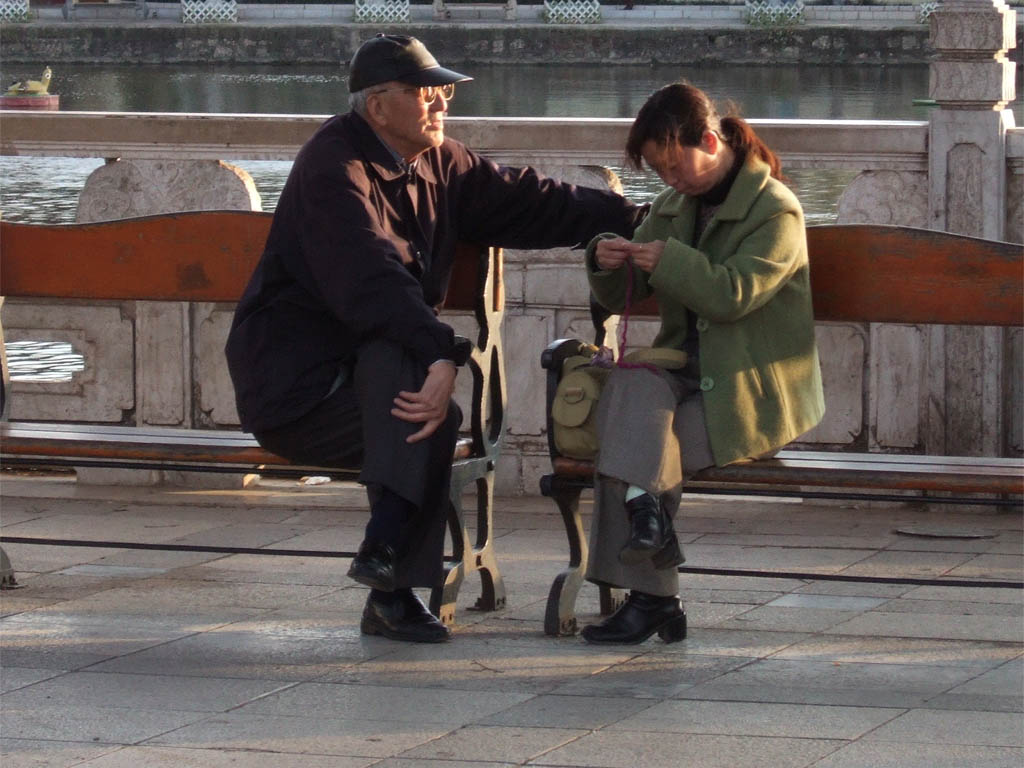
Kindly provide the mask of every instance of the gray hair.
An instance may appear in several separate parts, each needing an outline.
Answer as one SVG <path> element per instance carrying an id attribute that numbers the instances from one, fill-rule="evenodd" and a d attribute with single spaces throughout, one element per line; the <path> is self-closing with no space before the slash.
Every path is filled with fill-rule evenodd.
<path id="1" fill-rule="evenodd" d="M 367 88 L 349 94 L 349 105 L 351 110 L 362 116 L 366 115 L 367 100 L 371 89 Z"/>

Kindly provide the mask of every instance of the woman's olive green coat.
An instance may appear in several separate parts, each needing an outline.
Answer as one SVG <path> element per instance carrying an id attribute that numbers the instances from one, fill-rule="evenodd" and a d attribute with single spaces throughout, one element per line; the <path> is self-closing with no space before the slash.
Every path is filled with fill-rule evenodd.
<path id="1" fill-rule="evenodd" d="M 775 451 L 816 425 L 825 413 L 818 355 L 815 342 L 804 219 L 799 201 L 783 183 L 771 178 L 767 164 L 752 155 L 747 158 L 730 191 L 701 236 L 696 248 L 691 246 L 699 201 L 668 189 L 657 197 L 646 220 L 635 233 L 634 242 L 666 241 L 665 251 L 652 274 L 633 267 L 633 303 L 655 293 L 663 323 L 654 346 L 681 348 L 686 334 L 688 312 L 696 312 L 699 335 L 701 386 L 711 446 L 716 464 L 721 465 Z M 595 238 L 587 250 L 588 277 L 596 300 L 613 312 L 623 312 L 627 287 L 626 268 L 609 271 L 598 270 L 594 259 Z"/>

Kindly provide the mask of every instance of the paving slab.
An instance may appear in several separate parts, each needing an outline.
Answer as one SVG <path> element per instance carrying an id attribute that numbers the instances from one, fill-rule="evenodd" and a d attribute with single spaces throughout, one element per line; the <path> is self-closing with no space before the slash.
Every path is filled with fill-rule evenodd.
<path id="1" fill-rule="evenodd" d="M 1003 713 L 921 709 L 914 709 L 900 715 L 865 736 L 865 740 L 874 741 L 916 742 L 932 744 L 954 744 L 978 746 L 1024 747 L 1024 731 L 1020 717 L 1014 714 Z"/>
<path id="2" fill-rule="evenodd" d="M 324 675 L 318 682 L 359 684 L 369 682 L 382 685 L 443 690 L 479 691 L 496 690 L 520 693 L 544 693 L 575 680 L 589 680 L 602 671 L 631 657 L 629 653 L 596 650 L 574 643 L 577 647 L 571 649 L 543 643 L 530 645 L 495 642 L 474 637 L 433 650 L 425 650 L 416 646 L 394 649 L 379 642 L 376 647 L 389 651 L 374 658 Z"/>
<path id="3" fill-rule="evenodd" d="M 279 692 L 264 696 L 238 710 L 247 714 L 268 714 L 297 716 L 301 717 L 315 711 L 319 717 L 378 720 L 394 723 L 419 723 L 456 726 L 464 725 L 532 698 L 529 694 L 507 693 L 497 691 L 473 692 L 444 689 L 431 689 L 373 685 L 303 683 Z"/>
<path id="4" fill-rule="evenodd" d="M 468 725 L 429 743 L 407 751 L 402 757 L 427 760 L 463 758 L 474 760 L 494 759 L 515 764 L 522 764 L 541 759 L 547 754 L 586 735 L 589 731 L 550 727 L 525 727 Z"/>
<path id="5" fill-rule="evenodd" d="M 1015 642 L 1021 638 L 1022 623 L 1019 617 L 980 615 L 920 614 L 870 612 L 823 629 L 827 632 L 844 635 L 858 635 L 894 637 L 914 637 Z"/>
<path id="6" fill-rule="evenodd" d="M 612 695 L 605 696 L 591 695 L 545 695 L 537 696 L 479 721 L 481 725 L 544 727 L 556 722 L 560 727 L 595 730 L 624 719 L 651 706 L 651 701 Z"/>
<path id="7" fill-rule="evenodd" d="M 93 665 L 89 671 L 157 675 L 172 669 L 175 675 L 198 677 L 291 681 L 311 680 L 366 658 L 368 654 L 356 625 L 349 627 L 347 636 L 326 641 L 322 638 L 306 638 L 224 629 L 167 642 L 151 648 Z"/>
<path id="8" fill-rule="evenodd" d="M 49 739 L 15 739 L 6 737 L 0 737 L 0 763 L 5 768 L 48 768 L 52 766 L 78 766 L 91 759 L 121 749 L 120 745 L 76 742 L 65 740 L 57 741 Z M 141 764 L 136 763 L 132 768 L 137 768 Z"/>
<path id="9" fill-rule="evenodd" d="M 878 707 L 920 707 L 929 699 L 975 677 L 971 668 L 918 665 L 846 663 L 765 659 L 753 662 L 713 680 L 681 691 L 678 698 Z"/>
<path id="10" fill-rule="evenodd" d="M 908 743 L 866 742 L 862 741 L 845 746 L 814 765 L 814 768 L 1018 768 L 1024 763 L 1024 750 L 1016 748 L 980 747 Z"/>
<path id="11" fill-rule="evenodd" d="M 297 716 L 247 714 L 242 710 L 205 718 L 201 721 L 149 739 L 145 744 L 184 747 L 195 749 L 240 749 L 276 752 L 292 754 L 308 754 L 379 758 L 393 756 L 425 743 L 441 738 L 450 730 L 449 726 L 390 722 L 379 720 L 321 717 L 316 711 Z"/>
<path id="12" fill-rule="evenodd" d="M 109 623 L 84 625 L 79 623 L 34 622 L 25 616 L 25 620 L 7 622 L 0 637 L 0 651 L 6 664 L 53 668 L 55 663 L 60 668 L 71 669 L 130 654 L 175 640 L 191 633 L 185 628 L 137 628 Z"/>
<path id="13" fill-rule="evenodd" d="M 66 670 L 62 670 L 31 668 L 21 668 L 13 666 L 7 666 L 5 658 L 4 665 L 0 670 L 0 693 L 5 693 L 25 687 L 49 678 L 64 674 Z"/>
<path id="14" fill-rule="evenodd" d="M 978 676 L 927 701 L 928 708 L 951 709 L 966 711 L 980 711 L 1024 713 L 1024 661 L 1019 657 Z M 1024 720 L 1018 715 L 1018 721 L 1024 724 Z"/>
<path id="15" fill-rule="evenodd" d="M 904 714 L 907 710 L 890 708 L 797 705 L 791 704 L 701 701 L 664 701 L 651 706 L 639 713 L 609 725 L 608 730 L 644 731 L 681 733 L 853 740 Z"/>
<path id="16" fill-rule="evenodd" d="M 440 760 L 425 760 L 419 757 L 407 758 L 390 758 L 373 764 L 374 768 L 511 768 L 520 764 L 513 763 L 484 761 Z"/>
<path id="17" fill-rule="evenodd" d="M 844 624 L 858 616 L 857 611 L 796 606 L 779 605 L 775 603 L 755 608 L 734 616 L 725 621 L 720 622 L 717 626 L 726 629 L 737 629 L 745 631 L 760 630 L 783 632 L 818 633 Z"/>
<path id="18" fill-rule="evenodd" d="M 818 739 L 801 739 L 679 734 L 658 734 L 604 730 L 581 738 L 532 761 L 529 765 L 546 766 L 578 766 L 582 768 L 617 768 L 621 766 L 643 766 L 647 768 L 757 768 L 804 768 L 842 746 L 844 742 Z"/>
<path id="19" fill-rule="evenodd" d="M 207 717 L 208 712 L 109 706 L 70 706 L 56 701 L 47 706 L 22 706 L 7 703 L 0 712 L 0 729 L 6 737 L 25 739 L 49 739 L 116 744 L 132 744 Z"/>
<path id="20" fill-rule="evenodd" d="M 334 755 L 307 755 L 291 753 L 263 752 L 231 750 L 172 748 L 152 746 L 119 747 L 119 749 L 80 764 L 85 768 L 282 768 L 364 768 L 370 765 L 379 765 L 375 758 L 365 758 Z"/>
<path id="21" fill-rule="evenodd" d="M 235 707 L 288 686 L 274 681 L 205 678 L 201 679 L 167 675 L 136 675 L 112 673 L 72 672 L 3 695 L 3 712 L 10 708 L 35 708 L 51 706 L 61 702 L 72 702 L 79 707 L 110 707 L 208 712 L 217 712 Z"/>
<path id="22" fill-rule="evenodd" d="M 775 653 L 771 658 L 839 663 L 860 663 L 898 664 L 907 666 L 932 665 L 967 667 L 979 674 L 1020 656 L 1022 650 L 1020 644 L 934 639 L 819 635 L 791 645 Z"/>
<path id="23" fill-rule="evenodd" d="M 670 654 L 655 651 L 610 667 L 602 672 L 564 684 L 555 689 L 556 694 L 587 697 L 612 696 L 620 698 L 661 699 L 674 696 L 698 684 L 714 680 L 757 659 L 732 655 Z"/>
<path id="24" fill-rule="evenodd" d="M 906 598 L 887 601 L 876 609 L 881 613 L 900 613 L 939 614 L 949 617 L 977 615 L 1024 617 L 1024 604 L 980 602 L 976 601 L 954 600 L 939 601 L 935 600 L 919 600 Z"/>

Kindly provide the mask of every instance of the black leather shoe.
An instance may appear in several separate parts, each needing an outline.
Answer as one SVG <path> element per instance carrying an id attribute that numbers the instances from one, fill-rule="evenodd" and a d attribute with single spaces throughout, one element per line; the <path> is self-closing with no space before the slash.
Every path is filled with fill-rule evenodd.
<path id="1" fill-rule="evenodd" d="M 685 639 L 687 630 L 686 615 L 678 596 L 664 597 L 651 595 L 634 590 L 630 592 L 624 604 L 611 616 L 599 624 L 586 626 L 580 634 L 590 644 L 636 644 L 644 641 L 656 633 L 667 643 L 674 643 Z"/>
<path id="2" fill-rule="evenodd" d="M 395 573 L 394 569 L 395 555 L 394 550 L 388 545 L 366 540 L 361 544 L 357 554 L 353 559 L 347 575 L 354 580 L 369 587 L 389 592 L 395 590 Z"/>
<path id="3" fill-rule="evenodd" d="M 649 559 L 665 545 L 664 521 L 666 517 L 660 508 L 659 501 L 650 494 L 644 494 L 625 503 L 629 515 L 631 532 L 630 539 L 619 553 L 619 560 L 625 564 L 634 564 Z"/>
<path id="4" fill-rule="evenodd" d="M 360 627 L 363 634 L 372 635 L 381 635 L 390 639 L 410 642 L 433 643 L 444 642 L 450 638 L 450 630 L 434 616 L 410 589 L 394 593 L 393 600 L 387 603 L 376 600 L 372 596 L 368 599 L 362 615 Z"/>

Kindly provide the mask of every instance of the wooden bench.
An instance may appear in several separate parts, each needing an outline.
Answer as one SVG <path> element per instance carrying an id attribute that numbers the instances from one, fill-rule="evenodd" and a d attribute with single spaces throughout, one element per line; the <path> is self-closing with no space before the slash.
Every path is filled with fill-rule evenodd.
<path id="1" fill-rule="evenodd" d="M 901 227 L 865 225 L 833 225 L 807 228 L 815 316 L 818 321 L 869 322 L 1020 327 L 1024 321 L 1024 249 L 1019 245 Z M 1024 488 L 1024 461 L 1018 458 L 934 456 L 792 450 L 781 451 L 775 458 L 701 470 L 685 485 L 684 492 L 847 497 L 877 491 L 921 491 L 963 494 L 995 494 L 997 499 L 1019 504 Z M 541 479 L 541 493 L 554 499 L 562 515 L 569 541 L 570 563 L 553 582 L 546 607 L 545 632 L 551 635 L 573 634 L 576 630 L 575 603 L 587 565 L 587 547 L 579 510 L 581 490 L 593 487 L 593 463 L 560 456 L 552 440 L 551 407 L 564 359 L 580 353 L 583 342 L 569 338 L 553 342 L 542 354 L 541 365 L 547 372 L 548 435 L 552 472 Z M 611 613 L 622 600 L 623 590 L 600 588 L 601 613 Z M 652 297 L 631 310 L 631 316 L 657 317 L 657 306 Z M 606 313 L 594 312 L 596 345 L 604 342 Z M 935 501 L 972 502 L 976 499 L 934 497 Z"/>
<path id="2" fill-rule="evenodd" d="M 69 299 L 96 302 L 160 301 L 183 302 L 236 302 L 262 252 L 272 218 L 266 213 L 216 211 L 162 215 L 84 225 L 35 225 L 0 222 L 0 291 L 6 299 Z M 454 457 L 449 525 L 453 553 L 446 560 L 442 583 L 432 590 L 430 606 L 447 624 L 453 621 L 458 590 L 468 572 L 478 571 L 482 582 L 481 611 L 504 607 L 505 591 L 493 551 L 492 518 L 494 472 L 505 422 L 505 393 L 500 332 L 503 312 L 502 257 L 499 249 L 460 245 L 445 308 L 474 314 L 479 332 L 468 368 L 472 381 L 467 436 L 459 440 Z M 231 430 L 175 429 L 133 424 L 110 425 L 18 422 L 6 419 L 12 397 L 8 368 L 4 359 L 1 396 L 4 418 L 0 425 L 0 459 L 5 466 L 52 465 L 232 472 L 276 471 L 325 474 L 348 479 L 357 477 L 358 466 L 343 471 L 292 467 L 287 461 L 262 449 L 250 435 Z M 462 494 L 471 487 L 477 492 L 476 535 L 471 541 L 463 511 Z"/>

